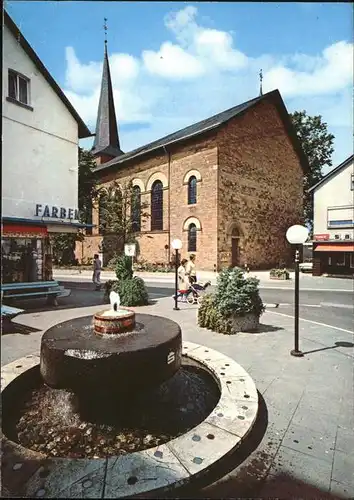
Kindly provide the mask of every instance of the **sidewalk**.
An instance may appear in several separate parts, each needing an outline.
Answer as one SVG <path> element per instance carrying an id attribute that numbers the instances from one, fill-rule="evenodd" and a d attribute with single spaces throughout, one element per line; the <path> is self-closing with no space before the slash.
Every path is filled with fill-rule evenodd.
<path id="1" fill-rule="evenodd" d="M 293 347 L 293 318 L 279 315 L 274 311 L 266 311 L 261 319 L 262 327 L 260 333 L 254 334 L 241 333 L 233 336 L 221 335 L 198 327 L 196 323 L 197 307 L 181 304 L 181 310 L 173 311 L 170 297 L 157 300 L 153 305 L 134 309 L 138 312 L 164 316 L 176 321 L 181 325 L 184 340 L 198 343 L 219 351 L 236 360 L 252 375 L 260 394 L 259 426 L 264 429 L 255 448 L 244 460 L 240 450 L 229 458 L 221 477 L 208 487 L 201 487 L 188 493 L 189 498 L 279 497 L 284 498 L 354 498 L 354 393 L 353 389 L 354 345 L 354 335 L 300 320 L 300 347 L 306 355 L 302 358 L 294 358 L 288 354 Z M 16 317 L 17 322 L 41 330 L 27 335 L 10 334 L 3 335 L 2 343 L 10 358 L 5 363 L 34 352 L 39 353 L 40 339 L 43 331 L 58 322 L 93 313 L 107 306 L 100 305 L 53 311 L 27 313 Z"/>
<path id="2" fill-rule="evenodd" d="M 354 281 L 350 279 L 323 277 L 316 277 L 309 274 L 300 273 L 300 285 L 302 290 L 324 290 L 339 291 L 354 292 Z M 269 271 L 252 271 L 247 275 L 257 277 L 260 281 L 260 286 L 264 288 L 290 289 L 294 288 L 294 277 L 295 273 L 290 273 L 290 280 L 275 280 L 269 278 Z M 75 278 L 82 280 L 92 281 L 92 271 L 84 270 L 54 269 L 53 276 L 55 280 L 65 281 L 66 278 L 75 282 Z M 149 272 L 135 272 L 134 274 L 149 282 L 164 283 L 174 283 L 175 278 L 174 273 Z M 216 285 L 217 277 L 218 273 L 203 271 L 197 272 L 198 280 L 204 282 L 210 280 L 212 285 Z M 101 276 L 101 282 L 117 278 L 114 271 L 102 271 Z"/>

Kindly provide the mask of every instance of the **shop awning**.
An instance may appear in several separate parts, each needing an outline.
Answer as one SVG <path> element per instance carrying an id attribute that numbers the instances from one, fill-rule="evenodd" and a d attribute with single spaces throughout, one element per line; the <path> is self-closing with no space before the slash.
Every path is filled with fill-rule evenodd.
<path id="1" fill-rule="evenodd" d="M 316 252 L 354 252 L 354 243 L 333 244 L 332 244 L 327 243 L 327 244 L 319 245 L 313 250 Z"/>
<path id="2" fill-rule="evenodd" d="M 4 226 L 10 224 L 38 226 L 41 227 L 50 225 L 51 226 L 55 225 L 63 227 L 67 226 L 75 228 L 89 228 L 96 226 L 92 224 L 85 224 L 78 222 L 57 220 L 50 219 L 50 220 L 42 218 L 40 219 L 31 219 L 11 217 L 3 217 L 2 222 Z"/>
<path id="3" fill-rule="evenodd" d="M 45 235 L 47 234 L 47 226 L 32 225 L 18 224 L 4 223 L 3 228 L 3 234 L 12 233 L 21 233 Z"/>

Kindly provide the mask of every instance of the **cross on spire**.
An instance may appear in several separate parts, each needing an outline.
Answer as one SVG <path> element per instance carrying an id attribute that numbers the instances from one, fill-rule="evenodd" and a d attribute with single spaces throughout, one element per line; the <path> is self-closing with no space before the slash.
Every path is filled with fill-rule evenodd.
<path id="1" fill-rule="evenodd" d="M 103 27 L 104 29 L 105 39 L 104 41 L 106 47 L 107 44 L 107 29 L 108 31 L 107 22 L 107 18 L 104 18 L 104 23 Z"/>
<path id="2" fill-rule="evenodd" d="M 263 94 L 263 90 L 262 86 L 263 76 L 262 70 L 261 68 L 259 73 L 260 85 L 260 94 L 258 95 L 262 96 Z"/>

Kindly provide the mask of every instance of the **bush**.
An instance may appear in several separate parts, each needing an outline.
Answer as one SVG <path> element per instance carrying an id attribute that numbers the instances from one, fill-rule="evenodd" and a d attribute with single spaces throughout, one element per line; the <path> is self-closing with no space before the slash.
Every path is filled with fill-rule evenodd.
<path id="1" fill-rule="evenodd" d="M 290 277 L 289 271 L 285 268 L 280 269 L 278 268 L 274 268 L 270 270 L 270 277 L 277 278 L 282 278 L 289 279 Z"/>
<path id="2" fill-rule="evenodd" d="M 134 270 L 142 272 L 172 272 L 174 271 L 174 267 L 173 267 L 170 262 L 169 264 L 160 262 L 152 263 L 149 262 L 144 260 L 140 260 L 138 263 L 134 264 Z"/>
<path id="3" fill-rule="evenodd" d="M 105 301 L 109 301 L 109 296 L 111 291 L 113 290 L 115 291 L 116 286 L 114 285 L 118 284 L 118 281 L 116 280 L 109 280 L 105 282 L 104 287 L 104 299 Z"/>
<path id="4" fill-rule="evenodd" d="M 260 281 L 255 278 L 249 277 L 245 278 L 243 270 L 239 268 L 224 269 L 219 275 L 217 285 L 217 290 L 215 294 L 205 294 L 198 310 L 198 325 L 220 333 L 229 334 L 235 333 L 235 328 L 233 322 L 233 317 L 236 316 L 242 317 L 248 314 L 254 314 L 259 317 L 265 309 L 259 294 L 258 285 Z"/>
<path id="5" fill-rule="evenodd" d="M 233 314 L 243 316 L 249 313 L 253 313 L 259 316 L 263 313 L 265 309 L 259 294 L 259 279 L 252 277 L 245 277 L 242 269 L 235 267 L 236 268 L 226 269 L 219 273 L 217 284 L 217 290 L 215 294 L 215 299 L 218 310 L 224 317 L 228 317 Z"/>
<path id="6" fill-rule="evenodd" d="M 106 266 L 105 267 L 110 270 L 115 270 L 117 263 L 121 255 L 117 254 L 115 254 L 108 262 Z"/>
<path id="7" fill-rule="evenodd" d="M 117 259 L 115 270 L 116 275 L 118 280 L 121 281 L 128 280 L 132 279 L 133 275 L 131 257 L 124 255 L 120 255 Z"/>
<path id="8" fill-rule="evenodd" d="M 205 294 L 202 299 L 200 306 L 198 310 L 198 325 L 205 328 L 222 333 L 228 334 L 231 333 L 231 327 L 230 320 L 224 318 L 218 310 L 215 301 L 215 296 L 211 294 Z"/>
<path id="9" fill-rule="evenodd" d="M 117 282 L 114 283 L 111 289 L 119 293 L 121 305 L 127 307 L 148 305 L 148 294 L 144 282 L 141 278 L 137 277 L 132 278 Z"/>

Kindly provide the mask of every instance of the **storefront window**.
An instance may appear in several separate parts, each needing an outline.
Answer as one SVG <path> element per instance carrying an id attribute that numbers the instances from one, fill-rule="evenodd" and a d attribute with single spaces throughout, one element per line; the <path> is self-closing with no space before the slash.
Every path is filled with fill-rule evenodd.
<path id="1" fill-rule="evenodd" d="M 43 245 L 41 239 L 19 238 L 2 238 L 2 258 L 3 280 L 4 283 L 24 282 L 32 282 L 42 280 L 43 270 Z"/>

